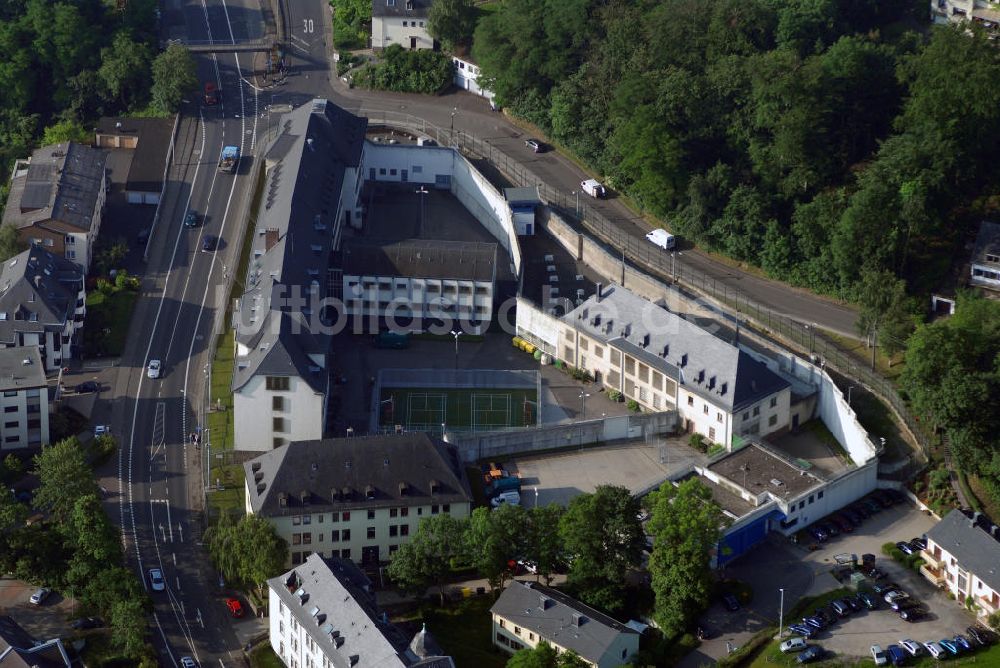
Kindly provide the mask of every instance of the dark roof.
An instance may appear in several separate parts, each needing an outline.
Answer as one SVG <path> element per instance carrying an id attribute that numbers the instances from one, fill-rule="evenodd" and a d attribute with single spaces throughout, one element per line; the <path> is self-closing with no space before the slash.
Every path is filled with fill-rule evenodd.
<path id="1" fill-rule="evenodd" d="M 953 510 L 927 532 L 927 538 L 951 554 L 962 568 L 973 574 L 995 591 L 1000 593 L 1000 541 L 992 537 L 972 519 L 959 510 Z"/>
<path id="2" fill-rule="evenodd" d="M 0 348 L 0 391 L 22 390 L 45 387 L 47 383 L 39 349 L 37 346 L 16 347 Z"/>
<path id="3" fill-rule="evenodd" d="M 428 16 L 429 8 L 434 0 L 372 0 L 372 17 L 381 17 L 419 18 Z"/>
<path id="4" fill-rule="evenodd" d="M 130 191 L 159 192 L 162 186 L 167 154 L 173 129 L 174 118 L 151 118 L 101 117 L 95 132 L 105 135 L 137 136 L 137 142 L 126 179 L 125 189 Z"/>
<path id="5" fill-rule="evenodd" d="M 784 500 L 792 500 L 811 489 L 823 483 L 822 479 L 807 470 L 796 465 L 756 442 L 752 442 L 744 447 L 725 456 L 708 466 L 708 470 L 728 480 L 740 488 L 745 488 L 753 497 L 765 492 Z"/>
<path id="6" fill-rule="evenodd" d="M 73 262 L 57 256 L 34 244 L 27 250 L 4 262 L 0 268 L 0 342 L 13 343 L 18 332 L 62 331 L 68 321 L 73 319 L 79 294 L 83 287 L 83 270 Z"/>
<path id="7" fill-rule="evenodd" d="M 667 375 L 686 390 L 732 412 L 790 386 L 789 382 L 737 347 L 679 315 L 643 298 L 620 286 L 604 286 L 600 299 L 596 294 L 562 318 L 565 323 L 596 339 L 618 348 Z"/>
<path id="8" fill-rule="evenodd" d="M 410 239 L 402 241 L 372 240 L 350 240 L 345 242 L 343 250 L 344 275 L 399 277 L 486 281 L 491 282 L 495 279 L 497 244 L 493 243 Z"/>
<path id="9" fill-rule="evenodd" d="M 531 204 L 540 204 L 541 202 L 538 192 L 538 188 L 534 186 L 527 187 L 505 188 L 503 192 L 505 198 L 511 206 Z"/>
<path id="10" fill-rule="evenodd" d="M 638 633 L 620 622 L 556 590 L 536 583 L 514 580 L 503 592 L 491 609 L 491 613 L 501 616 L 523 628 L 536 633 L 542 640 L 546 640 L 573 651 L 586 660 L 597 664 L 621 634 L 635 636 L 635 648 L 638 649 Z"/>
<path id="11" fill-rule="evenodd" d="M 42 147 L 33 152 L 26 169 L 16 172 L 11 181 L 11 188 L 2 221 L 22 229 L 50 219 L 58 220 L 82 231 L 90 230 L 99 195 L 103 187 L 106 156 L 105 151 L 71 142 Z"/>
<path id="12" fill-rule="evenodd" d="M 327 100 L 316 99 L 281 117 L 277 138 L 263 151 L 266 168 L 263 196 L 252 241 L 252 253 L 245 282 L 246 292 L 240 297 L 236 339 L 250 350 L 247 355 L 237 358 L 232 388 L 239 391 L 253 376 L 276 369 L 274 375 L 302 375 L 315 391 L 323 391 L 326 381 L 313 376 L 308 355 L 325 355 L 329 347 L 329 327 L 319 328 L 318 313 L 286 303 L 286 298 L 298 294 L 309 300 L 314 285 L 316 300 L 325 299 L 331 248 L 337 245 L 339 198 L 347 168 L 360 166 L 367 120 L 353 115 Z"/>
<path id="13" fill-rule="evenodd" d="M 1000 224 L 986 221 L 981 223 L 977 237 L 972 259 L 973 263 L 987 263 L 986 255 L 1000 256 Z M 994 261 L 989 264 L 998 264 Z"/>
<path id="14" fill-rule="evenodd" d="M 471 493 L 455 452 L 450 446 L 421 432 L 414 432 L 398 435 L 381 435 L 351 438 L 298 441 L 277 448 L 244 463 L 251 509 L 254 513 L 270 517 L 302 514 L 305 507 L 311 512 L 370 508 L 471 502 Z"/>
<path id="15" fill-rule="evenodd" d="M 48 668 L 69 667 L 71 663 L 64 647 L 58 638 L 42 642 L 38 642 L 10 616 L 0 616 L 0 668 Z"/>

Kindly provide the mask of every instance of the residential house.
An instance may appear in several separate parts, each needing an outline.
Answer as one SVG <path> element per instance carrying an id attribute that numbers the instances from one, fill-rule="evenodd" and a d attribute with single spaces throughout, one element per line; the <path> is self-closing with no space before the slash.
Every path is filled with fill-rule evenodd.
<path id="1" fill-rule="evenodd" d="M 953 510 L 926 533 L 927 547 L 920 555 L 926 563 L 919 570 L 927 579 L 951 593 L 959 604 L 975 610 L 978 615 L 984 617 L 1000 610 L 1000 527 L 988 521 L 981 513 Z"/>
<path id="2" fill-rule="evenodd" d="M 0 348 L 37 348 L 40 354 L 44 371 L 56 371 L 65 365 L 73 356 L 78 331 L 82 328 L 86 311 L 84 273 L 79 265 L 51 253 L 39 246 L 33 246 L 0 265 Z"/>
<path id="3" fill-rule="evenodd" d="M 497 243 L 410 239 L 398 242 L 361 239 L 345 242 L 343 249 L 343 290 L 345 313 L 350 316 L 369 319 L 374 323 L 392 322 L 395 326 L 419 331 L 426 328 L 428 321 L 452 320 L 462 322 L 463 331 L 476 334 L 488 326 L 492 312 L 497 270 Z"/>
<path id="4" fill-rule="evenodd" d="M 42 147 L 34 151 L 31 157 L 15 162 L 8 199 L 3 218 L 3 224 L 16 227 L 22 240 L 26 243 L 42 246 L 49 251 L 74 262 L 86 270 L 90 267 L 94 243 L 98 235 L 105 206 L 107 179 L 105 165 L 107 157 L 105 151 L 70 142 Z"/>
<path id="5" fill-rule="evenodd" d="M 795 426 L 791 417 L 791 390 L 789 382 L 737 346 L 662 306 L 644 299 L 622 287 L 598 285 L 596 293 L 563 317 L 556 356 L 568 365 L 588 371 L 608 390 L 616 390 L 649 411 L 677 410 L 687 429 L 703 435 L 710 441 L 731 448 L 735 438 L 756 438 Z"/>
<path id="6" fill-rule="evenodd" d="M 462 519 L 470 514 L 471 493 L 455 450 L 421 432 L 400 434 L 292 442 L 244 463 L 246 512 L 266 518 L 290 546 L 290 565 L 299 565 L 312 553 L 351 559 L 367 565 L 388 561 L 392 553 L 415 533 L 421 519 L 443 513 Z"/>
<path id="7" fill-rule="evenodd" d="M 10 616 L 1 616 L 0 621 L 0 668 L 68 668 L 73 665 L 65 647 L 59 638 L 42 641 L 36 640 Z"/>
<path id="8" fill-rule="evenodd" d="M 480 73 L 480 68 L 467 56 L 452 56 L 454 68 L 454 82 L 456 86 L 473 94 L 481 96 L 489 100 L 493 104 L 494 93 L 487 89 L 481 87 L 478 80 Z"/>
<path id="9" fill-rule="evenodd" d="M 970 281 L 972 285 L 993 290 L 1000 290 L 1000 224 L 984 221 L 980 226 L 971 260 L 971 274 Z"/>
<path id="10" fill-rule="evenodd" d="M 512 653 L 525 648 L 533 648 L 544 640 L 559 652 L 573 651 L 589 665 L 595 668 L 617 668 L 627 663 L 639 648 L 639 633 L 627 626 L 554 589 L 534 583 L 513 580 L 491 608 L 493 644 L 503 650 Z"/>
<path id="11" fill-rule="evenodd" d="M 31 447 L 38 447 L 49 444 L 49 407 L 47 383 L 39 351 L 34 347 L 0 349 L 0 408 L 3 417 L 0 426 L 0 451 Z"/>
<path id="12" fill-rule="evenodd" d="M 331 252 L 339 247 L 342 228 L 358 211 L 366 119 L 356 117 L 326 100 L 318 99 L 289 113 L 278 122 L 280 131 L 263 153 L 264 171 L 263 190 L 243 292 L 234 315 L 236 354 L 233 383 L 236 449 L 262 451 L 296 440 L 321 438 L 324 434 L 330 382 L 327 360 L 332 330 L 327 300 L 334 292 L 334 281 L 331 277 Z"/>
<path id="13" fill-rule="evenodd" d="M 1000 3 L 987 0 L 930 0 L 930 6 L 932 20 L 937 23 L 957 23 L 968 21 L 979 24 L 988 30 L 996 32 L 1000 26 Z"/>
<path id="14" fill-rule="evenodd" d="M 427 31 L 428 13 L 433 0 L 372 0 L 372 48 L 378 50 L 397 44 L 406 49 L 431 49 L 436 47 L 435 42 Z"/>
<path id="15" fill-rule="evenodd" d="M 129 204 L 159 204 L 166 171 L 168 152 L 171 144 L 175 118 L 165 118 L 101 117 L 95 130 L 95 145 L 100 148 L 113 150 L 120 149 L 131 151 L 124 188 L 126 200 Z"/>
<path id="16" fill-rule="evenodd" d="M 387 615 L 377 609 L 374 592 L 367 577 L 351 561 L 337 558 L 325 559 L 314 553 L 302 563 L 284 574 L 268 580 L 269 595 L 270 645 L 288 668 L 349 668 L 353 666 L 367 666 L 383 668 L 454 668 L 453 659 L 443 655 L 424 628 L 409 643 L 399 628 L 389 623 Z"/>

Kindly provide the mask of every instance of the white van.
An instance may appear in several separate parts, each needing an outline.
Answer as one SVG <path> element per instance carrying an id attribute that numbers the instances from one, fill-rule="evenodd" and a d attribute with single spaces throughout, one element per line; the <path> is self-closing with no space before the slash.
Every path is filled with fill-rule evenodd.
<path id="1" fill-rule="evenodd" d="M 520 494 L 516 491 L 510 490 L 508 491 L 502 492 L 495 497 L 490 501 L 492 507 L 497 508 L 504 504 L 515 505 L 520 505 Z"/>
<path id="2" fill-rule="evenodd" d="M 666 250 L 671 250 L 675 248 L 675 237 L 662 228 L 658 228 L 645 235 L 647 240 Z"/>
<path id="3" fill-rule="evenodd" d="M 603 198 L 606 194 L 604 186 L 596 180 L 592 179 L 589 179 L 581 182 L 581 187 L 582 191 L 595 198 Z"/>

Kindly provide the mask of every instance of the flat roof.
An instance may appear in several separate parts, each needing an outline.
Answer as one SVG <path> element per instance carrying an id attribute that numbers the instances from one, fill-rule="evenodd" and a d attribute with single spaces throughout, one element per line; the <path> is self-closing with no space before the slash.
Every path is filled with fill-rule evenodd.
<path id="1" fill-rule="evenodd" d="M 343 247 L 343 270 L 345 275 L 467 280 L 482 282 L 491 282 L 495 279 L 496 269 L 497 244 L 474 242 L 411 239 L 402 241 L 359 239 L 346 240 Z"/>
<path id="2" fill-rule="evenodd" d="M 731 490 L 706 477 L 693 472 L 676 481 L 679 483 L 692 478 L 696 478 L 710 490 L 713 499 L 722 509 L 738 518 L 743 516 L 756 509 L 756 507 Z"/>
<path id="3" fill-rule="evenodd" d="M 710 465 L 707 469 L 755 495 L 768 492 L 777 497 L 785 499 L 795 498 L 812 488 L 822 483 L 821 479 L 804 469 L 798 467 L 757 443 L 752 443 Z"/>
<path id="4" fill-rule="evenodd" d="M 95 134 L 115 136 L 136 136 L 136 144 L 126 180 L 126 190 L 148 192 L 159 191 L 162 186 L 167 154 L 173 129 L 174 118 L 167 118 L 102 117 L 98 122 Z"/>

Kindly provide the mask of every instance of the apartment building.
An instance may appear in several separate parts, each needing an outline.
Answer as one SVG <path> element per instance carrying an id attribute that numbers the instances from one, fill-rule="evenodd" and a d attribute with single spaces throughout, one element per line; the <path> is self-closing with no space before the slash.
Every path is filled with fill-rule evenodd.
<path id="1" fill-rule="evenodd" d="M 997 31 L 1000 26 L 1000 3 L 983 0 L 931 0 L 930 7 L 932 20 L 938 23 L 959 23 L 965 21 L 970 21 L 978 24 L 991 31 Z"/>
<path id="2" fill-rule="evenodd" d="M 387 561 L 396 549 L 414 535 L 421 520 L 442 513 L 461 518 L 469 516 L 473 498 L 455 450 L 421 432 L 401 434 L 293 442 L 244 463 L 246 512 L 267 518 L 290 546 L 289 564 L 299 565 L 314 553 L 324 556 L 337 556 L 367 565 Z"/>
<path id="3" fill-rule="evenodd" d="M 622 287 L 598 285 L 595 294 L 561 318 L 557 357 L 567 364 L 587 371 L 608 390 L 616 390 L 649 411 L 677 410 L 687 429 L 730 448 L 734 438 L 758 438 L 796 425 L 791 418 L 791 388 L 789 382 L 736 346 L 662 306 L 644 299 Z"/>
<path id="4" fill-rule="evenodd" d="M 77 264 L 85 270 L 89 268 L 93 253 L 93 246 L 99 232 L 105 205 L 108 182 L 105 166 L 107 157 L 104 151 L 72 142 L 42 147 L 34 151 L 30 157 L 15 162 L 9 194 L 3 217 L 3 224 L 15 226 L 23 242 L 40 246 Z"/>
<path id="5" fill-rule="evenodd" d="M 73 358 L 79 331 L 83 325 L 86 312 L 84 271 L 78 264 L 49 252 L 40 246 L 34 245 L 27 250 L 9 259 L 0 266 L 0 348 L 36 348 L 41 356 L 40 368 L 45 372 L 57 371 Z"/>
<path id="6" fill-rule="evenodd" d="M 513 580 L 490 609 L 492 617 L 492 643 L 503 651 L 512 653 L 525 648 L 533 648 L 544 640 L 559 652 L 573 651 L 589 665 L 595 668 L 617 668 L 628 663 L 630 658 L 639 650 L 639 633 L 627 626 L 554 589 L 536 583 Z"/>
<path id="7" fill-rule="evenodd" d="M 59 637 L 46 640 L 40 640 L 31 635 L 12 618 L 8 616 L 0 616 L 0 665 L 4 668 L 67 668 L 78 665 L 78 661 L 71 660 L 70 655 Z"/>
<path id="8" fill-rule="evenodd" d="M 980 616 L 985 617 L 1000 610 L 1000 527 L 988 521 L 980 512 L 953 510 L 927 533 L 927 548 L 920 553 L 925 563 L 919 570 L 928 580 L 951 593 L 958 604 L 971 608 Z"/>
<path id="9" fill-rule="evenodd" d="M 288 668 L 349 668 L 353 666 L 377 666 L 381 668 L 454 668 L 453 659 L 443 655 L 424 627 L 408 644 L 406 636 L 376 607 L 374 591 L 368 578 L 350 561 L 337 558 L 327 559 L 313 553 L 300 565 L 280 576 L 268 580 L 269 598 L 269 631 L 271 647 Z"/>
<path id="10" fill-rule="evenodd" d="M 366 119 L 357 117 L 326 100 L 318 99 L 283 116 L 278 123 L 280 130 L 262 153 L 264 168 L 263 188 L 247 273 L 234 315 L 236 354 L 233 384 L 236 449 L 263 451 L 297 440 L 318 439 L 324 435 L 330 383 L 327 359 L 332 329 L 325 303 L 331 295 L 331 253 L 339 247 L 343 225 L 353 217 L 359 205 Z"/>
<path id="11" fill-rule="evenodd" d="M 34 347 L 0 349 L 0 408 L 2 415 L 0 426 L 0 451 L 45 445 L 49 444 L 49 404 L 46 378 L 38 349 Z"/>
<path id="12" fill-rule="evenodd" d="M 372 0 L 372 49 L 383 49 L 395 44 L 405 49 L 435 49 L 435 41 L 427 31 L 428 15 L 432 0 Z"/>

